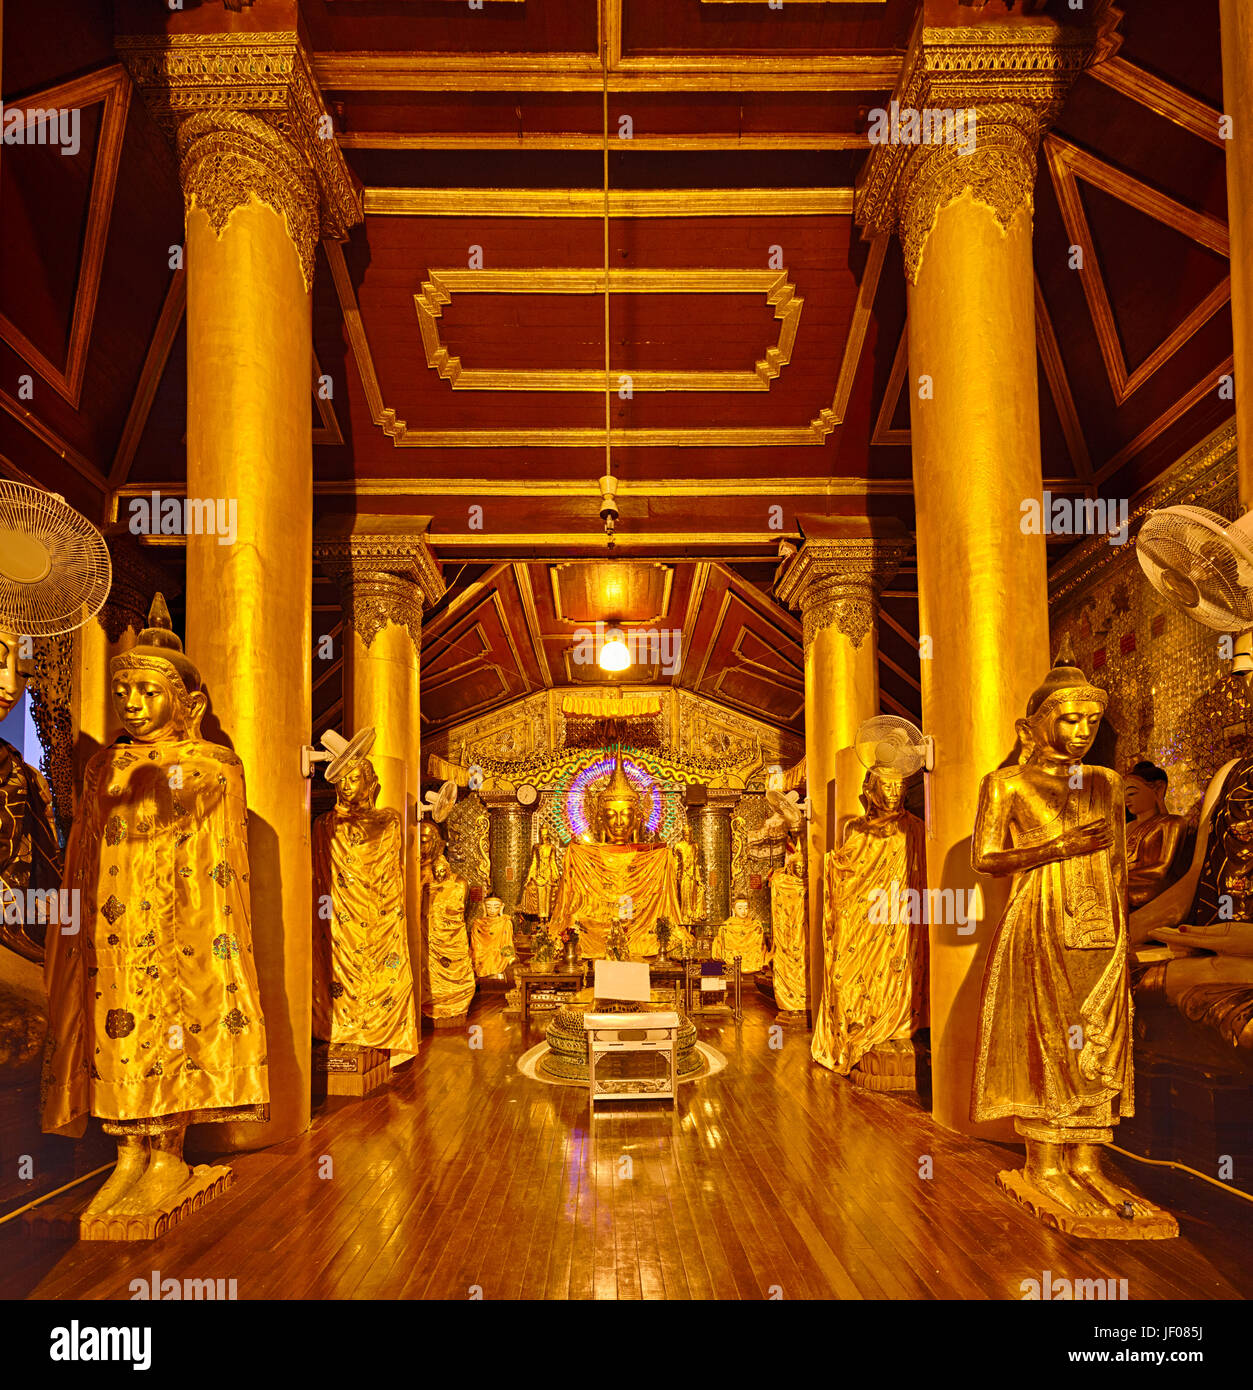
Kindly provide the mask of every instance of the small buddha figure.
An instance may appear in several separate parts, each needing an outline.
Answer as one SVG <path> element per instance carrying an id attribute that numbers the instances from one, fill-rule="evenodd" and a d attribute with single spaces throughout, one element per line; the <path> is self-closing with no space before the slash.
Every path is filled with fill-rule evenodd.
<path id="1" fill-rule="evenodd" d="M 376 808 L 380 785 L 371 761 L 362 757 L 352 761 L 336 781 L 336 806 L 314 822 L 312 849 L 314 883 L 313 1036 L 330 1044 L 392 1052 L 393 1065 L 414 1055 L 418 1049 L 418 1029 L 404 905 L 403 831 L 400 814 L 392 808 Z"/>
<path id="2" fill-rule="evenodd" d="M 767 958 L 764 927 L 762 923 L 749 915 L 749 902 L 746 896 L 737 896 L 734 900 L 731 914 L 720 926 L 712 942 L 711 957 L 731 964 L 736 956 L 740 957 L 742 974 L 755 974 L 764 968 Z"/>
<path id="3" fill-rule="evenodd" d="M 806 958 L 807 921 L 807 890 L 803 843 L 798 837 L 787 836 L 783 864 L 772 871 L 769 878 L 771 900 L 772 966 L 775 1003 L 784 1021 L 803 1021 L 807 1003 Z"/>
<path id="4" fill-rule="evenodd" d="M 423 1012 L 438 1025 L 445 1020 L 459 1020 L 466 1012 L 476 988 L 465 916 L 469 885 L 464 877 L 453 872 L 447 858 L 442 854 L 433 862 L 431 882 L 425 892 L 424 918 L 426 929 L 425 987 L 423 993 Z"/>
<path id="5" fill-rule="evenodd" d="M 1167 812 L 1165 806 L 1168 778 L 1166 772 L 1147 760 L 1136 764 L 1124 780 L 1126 808 L 1134 818 L 1126 829 L 1129 907 L 1136 909 L 1146 904 L 1171 884 L 1175 878 L 1175 860 L 1187 828 L 1185 818 Z"/>
<path id="6" fill-rule="evenodd" d="M 904 808 L 905 780 L 888 768 L 876 767 L 866 772 L 860 797 L 866 814 L 847 823 L 840 848 L 826 854 L 824 918 L 825 960 L 824 990 L 815 1018 L 811 1054 L 818 1063 L 873 1090 L 905 1090 L 915 1086 L 911 1036 L 921 1026 L 925 993 L 925 928 L 911 904 L 921 904 L 925 886 L 924 824 Z"/>
<path id="7" fill-rule="evenodd" d="M 153 1214 L 165 1210 L 195 1181 L 181 1155 L 188 1123 L 267 1119 L 269 1095 L 266 1034 L 258 988 L 251 929 L 246 797 L 243 766 L 234 752 L 199 737 L 206 702 L 197 668 L 183 653 L 159 594 L 136 646 L 110 661 L 113 702 L 127 738 L 97 752 L 86 768 L 80 811 L 67 850 L 65 885 L 80 895 L 80 932 L 49 934 L 45 959 L 50 1021 L 43 1085 L 43 1128 L 49 1133 L 81 1134 L 89 1113 L 118 1139 L 118 1164 L 85 1213 Z"/>
<path id="8" fill-rule="evenodd" d="M 512 917 L 503 913 L 503 901 L 497 897 L 490 897 L 485 900 L 482 911 L 476 914 L 471 923 L 470 940 L 473 968 L 476 977 L 504 977 L 508 968 L 516 959 Z"/>
<path id="9" fill-rule="evenodd" d="M 553 841 L 551 828 L 546 823 L 540 827 L 539 840 L 533 850 L 522 893 L 521 906 L 523 912 L 544 921 L 549 920 L 560 876 L 559 852 Z"/>
<path id="10" fill-rule="evenodd" d="M 705 888 L 701 872 L 698 852 L 691 838 L 690 830 L 685 824 L 672 848 L 675 857 L 681 916 L 681 922 L 688 927 L 703 919 L 705 908 Z"/>
<path id="11" fill-rule="evenodd" d="M 1139 1220 L 1145 1237 L 1178 1234 L 1172 1219 L 1102 1168 L 1102 1152 L 1120 1115 L 1133 1113 L 1131 1011 L 1127 956 L 1126 867 L 1123 790 L 1117 773 L 1081 763 L 1094 741 L 1108 696 L 1090 683 L 1064 647 L 1056 664 L 1028 701 L 1014 764 L 991 772 L 982 781 L 972 845 L 972 865 L 977 873 L 1014 876 L 1009 900 L 988 948 L 977 1037 L 971 1116 L 978 1122 L 1012 1116 L 1026 1147 L 1025 1169 L 1000 1175 L 997 1185 L 1048 1224 L 1083 1235 L 1117 1235 L 1122 1221 Z"/>
<path id="12" fill-rule="evenodd" d="M 419 835 L 420 869 L 421 887 L 425 888 L 431 881 L 435 862 L 444 854 L 445 848 L 442 836 L 437 824 L 430 820 L 424 819 L 420 822 Z"/>
<path id="13" fill-rule="evenodd" d="M 27 1080 L 38 1073 L 47 1022 L 42 969 L 44 932 L 30 890 L 40 893 L 57 892 L 61 878 L 61 855 L 49 789 L 41 773 L 24 761 L 16 748 L 0 739 L 0 948 L 0 980 L 0 1084 Z M 0 631 L 0 720 L 9 714 L 19 703 L 27 681 L 25 666 L 19 661 L 19 636 Z"/>

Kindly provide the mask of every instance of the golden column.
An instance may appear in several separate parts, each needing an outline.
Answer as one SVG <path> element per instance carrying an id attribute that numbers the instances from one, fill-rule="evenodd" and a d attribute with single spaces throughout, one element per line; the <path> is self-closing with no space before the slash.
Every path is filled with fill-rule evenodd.
<path id="1" fill-rule="evenodd" d="M 334 128 L 295 32 L 147 35 L 117 40 L 117 47 L 154 115 L 176 137 L 186 212 L 187 330 L 187 497 L 235 521 L 228 534 L 190 533 L 186 556 L 187 650 L 202 672 L 211 705 L 205 733 L 231 745 L 244 763 L 248 801 L 253 935 L 268 1038 L 271 1098 L 269 1124 L 229 1126 L 222 1140 L 235 1149 L 270 1145 L 300 1132 L 309 1124 L 311 1068 L 311 868 L 307 785 L 300 775 L 299 749 L 310 740 L 312 591 L 311 293 L 318 236 L 341 238 L 362 217 L 360 199 L 333 135 Z"/>
<path id="2" fill-rule="evenodd" d="M 930 993 L 934 1118 L 952 1129 L 976 1133 L 970 1114 L 975 1035 L 984 961 L 1008 882 L 978 879 L 970 865 L 970 843 L 981 779 L 1008 756 L 1006 737 L 1050 663 L 1044 536 L 1022 531 L 1023 501 L 1042 498 L 1032 243 L 1032 198 L 1039 138 L 1091 51 L 1092 33 L 1031 16 L 1006 22 L 952 29 L 917 27 L 894 98 L 902 110 L 975 113 L 970 144 L 883 144 L 873 150 L 857 187 L 856 215 L 871 237 L 899 230 L 908 282 L 909 373 L 920 614 L 923 726 L 936 739 L 927 863 L 929 889 L 981 890 L 984 910 L 973 933 L 962 935 L 955 923 L 931 923 Z"/>
<path id="3" fill-rule="evenodd" d="M 397 810 L 405 828 L 406 912 L 416 988 L 420 990 L 421 894 L 418 836 L 421 773 L 419 708 L 422 609 L 443 595 L 444 585 L 427 537 L 430 517 L 332 515 L 318 523 L 313 554 L 324 572 L 339 583 L 344 619 L 343 650 L 343 732 L 349 737 L 365 727 L 375 728 L 376 738 L 370 757 L 380 780 L 379 804 Z"/>
<path id="4" fill-rule="evenodd" d="M 1233 334 L 1239 499 L 1242 511 L 1253 510 L 1253 300 L 1253 285 L 1249 279 L 1249 257 L 1253 257 L 1253 12 L 1246 0 L 1220 0 L 1224 113 L 1232 122 L 1231 137 L 1225 141 L 1230 242 L 1231 303 Z"/>
<path id="5" fill-rule="evenodd" d="M 876 618 L 879 594 L 911 549 L 909 537 L 899 520 L 808 516 L 797 519 L 805 540 L 776 584 L 778 600 L 801 611 L 803 623 L 807 789 L 812 809 L 808 829 L 808 939 L 807 990 L 811 1020 L 821 1001 L 824 981 L 823 892 L 824 853 L 836 847 L 841 822 L 862 810 L 858 797 L 864 768 L 840 754 L 851 747 L 859 725 L 879 712 Z"/>

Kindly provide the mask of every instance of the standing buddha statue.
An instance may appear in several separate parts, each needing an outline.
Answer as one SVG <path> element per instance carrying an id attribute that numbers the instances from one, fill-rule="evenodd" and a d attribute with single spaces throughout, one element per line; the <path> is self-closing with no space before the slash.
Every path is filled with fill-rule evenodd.
<path id="1" fill-rule="evenodd" d="M 776 1007 L 782 1016 L 781 1021 L 803 1022 L 807 1003 L 806 967 L 807 897 L 803 840 L 789 836 L 786 841 L 784 862 L 770 874 L 773 988 Z"/>
<path id="2" fill-rule="evenodd" d="M 337 805 L 314 822 L 312 850 L 315 904 L 313 967 L 313 1036 L 336 1046 L 376 1049 L 392 1053 L 393 1066 L 417 1054 L 419 1040 L 404 904 L 403 832 L 400 814 L 392 808 L 376 808 L 380 785 L 372 763 L 360 757 L 344 768 L 335 785 Z"/>
<path id="3" fill-rule="evenodd" d="M 827 853 L 824 866 L 824 988 L 815 1017 L 811 1053 L 815 1061 L 860 1085 L 873 1090 L 912 1090 L 916 1083 L 912 1035 L 922 1026 L 925 994 L 924 926 L 911 905 L 922 902 L 925 885 L 924 826 L 904 808 L 904 778 L 885 767 L 868 770 L 860 796 L 866 813 L 846 824 L 841 847 Z"/>
<path id="4" fill-rule="evenodd" d="M 46 1132 L 80 1135 L 90 1113 L 118 1140 L 118 1164 L 84 1213 L 150 1216 L 168 1210 L 197 1183 L 181 1156 L 188 1123 L 267 1119 L 269 1095 L 266 1040 L 251 933 L 246 794 L 242 761 L 229 749 L 200 738 L 199 727 L 207 705 L 198 670 L 183 653 L 161 595 L 156 596 L 137 646 L 110 660 L 113 702 L 127 738 L 95 754 L 86 767 L 82 799 L 66 855 L 66 886 L 80 894 L 81 932 L 49 934 L 46 957 L 50 1023 L 44 1070 L 43 1125 Z"/>
<path id="5" fill-rule="evenodd" d="M 546 922 L 552 914 L 552 907 L 560 876 L 560 864 L 558 850 L 553 841 L 551 828 L 545 823 L 540 829 L 538 842 L 534 848 L 524 884 L 520 903 L 522 912 Z"/>
<path id="6" fill-rule="evenodd" d="M 698 851 L 691 838 L 690 828 L 685 824 L 673 846 L 677 872 L 681 923 L 688 928 L 703 920 L 705 908 L 705 888 L 701 873 Z"/>
<path id="7" fill-rule="evenodd" d="M 1093 743 L 1107 702 L 1106 692 L 1092 685 L 1064 647 L 1053 668 L 1028 701 L 1025 718 L 1018 721 L 1017 763 L 989 773 L 981 783 L 971 862 L 976 873 L 1013 877 L 1008 903 L 989 944 L 977 1034 L 971 1117 L 978 1122 L 1012 1116 L 1027 1149 L 1024 1169 L 999 1174 L 998 1186 L 1049 1226 L 1077 1235 L 1099 1237 L 1162 1237 L 1178 1234 L 1174 1220 L 1102 1168 L 1102 1153 L 1120 1116 L 1133 1114 L 1131 1002 L 1127 957 L 1126 866 L 1123 787 L 1117 773 L 1081 762 Z"/>
<path id="8" fill-rule="evenodd" d="M 457 1025 L 466 1013 L 476 987 L 465 918 L 469 884 L 465 878 L 453 872 L 447 859 L 441 854 L 433 863 L 431 881 L 425 892 L 424 922 L 426 927 L 425 954 L 425 986 L 423 992 L 423 1011 L 437 1027 Z"/>

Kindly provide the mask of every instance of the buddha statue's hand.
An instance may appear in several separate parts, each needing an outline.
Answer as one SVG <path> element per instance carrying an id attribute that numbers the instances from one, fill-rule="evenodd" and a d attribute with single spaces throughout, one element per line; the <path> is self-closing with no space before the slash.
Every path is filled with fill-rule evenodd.
<path id="1" fill-rule="evenodd" d="M 1059 858 L 1064 858 L 1095 853 L 1110 847 L 1112 840 L 1112 834 L 1108 823 L 1104 820 L 1094 820 L 1067 831 L 1062 836 L 1058 842 Z"/>

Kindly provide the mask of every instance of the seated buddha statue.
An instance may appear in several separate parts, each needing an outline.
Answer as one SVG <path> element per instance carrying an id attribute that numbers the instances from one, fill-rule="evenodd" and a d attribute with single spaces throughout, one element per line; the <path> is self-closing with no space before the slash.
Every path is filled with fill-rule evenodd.
<path id="1" fill-rule="evenodd" d="M 504 977 L 508 968 L 516 959 L 512 917 L 503 913 L 503 901 L 496 896 L 485 899 L 482 910 L 475 914 L 470 927 L 470 942 L 475 977 Z"/>
<path id="2" fill-rule="evenodd" d="M 738 956 L 741 961 L 741 973 L 754 974 L 764 969 L 768 957 L 763 923 L 750 915 L 748 897 L 738 896 L 734 899 L 731 913 L 719 927 L 713 939 L 710 953 L 713 959 L 721 960 L 729 964 Z"/>
<path id="3" fill-rule="evenodd" d="M 315 820 L 312 839 L 315 914 L 313 962 L 313 1037 L 337 1046 L 375 1049 L 392 1053 L 393 1066 L 417 1053 L 419 1040 L 405 912 L 402 821 L 397 810 L 376 807 L 380 784 L 372 764 L 363 757 L 352 761 L 335 782 L 336 806 Z"/>
<path id="4" fill-rule="evenodd" d="M 37 1078 L 47 1022 L 43 977 L 44 935 L 30 890 L 56 893 L 61 882 L 61 854 L 48 786 L 40 772 L 25 762 L 16 748 L 0 739 L 0 949 L 0 995 L 0 1085 Z M 9 714 L 22 698 L 27 678 L 25 666 L 19 660 L 19 637 L 0 631 L 0 720 Z"/>
<path id="5" fill-rule="evenodd" d="M 575 840 L 567 847 L 549 929 L 554 936 L 571 927 L 579 929 L 581 953 L 587 957 L 605 956 L 610 924 L 625 921 L 631 956 L 656 955 L 660 948 L 654 930 L 659 917 L 673 923 L 670 950 L 689 938 L 681 926 L 678 880 L 674 853 L 669 846 L 639 844 L 638 836 L 643 817 L 642 793 L 626 774 L 619 751 L 612 774 L 591 798 L 592 843 Z"/>
<path id="6" fill-rule="evenodd" d="M 90 1114 L 118 1141 L 118 1165 L 86 1208 L 86 1214 L 152 1215 L 167 1210 L 193 1177 L 181 1155 L 188 1124 L 267 1119 L 269 1095 L 266 1035 L 252 942 L 247 829 L 248 813 L 242 762 L 230 749 L 199 737 L 207 702 L 198 670 L 183 652 L 159 594 L 136 646 L 110 660 L 112 699 L 126 738 L 100 751 L 88 762 L 78 815 L 67 847 L 65 884 L 80 895 L 80 932 L 49 934 L 45 948 L 50 1021 L 43 1082 L 43 1130 L 79 1136 Z"/>
<path id="7" fill-rule="evenodd" d="M 446 857 L 442 854 L 433 862 L 431 881 L 425 890 L 424 921 L 426 930 L 424 968 L 423 1012 L 438 1026 L 454 1026 L 465 1015 L 476 988 L 465 917 L 468 894 L 468 880 L 453 871 Z"/>
<path id="8" fill-rule="evenodd" d="M 1169 942 L 1175 958 L 1149 967 L 1136 986 L 1139 998 L 1159 996 L 1188 1016 L 1203 1014 L 1229 1043 L 1253 1048 L 1253 1027 L 1248 1023 L 1253 996 L 1253 957 L 1223 952 L 1221 937 L 1253 931 L 1253 755 L 1227 762 L 1209 782 L 1202 804 L 1195 848 L 1190 865 L 1178 880 L 1131 914 L 1129 939 L 1137 946 L 1147 943 L 1158 928 L 1179 928 L 1181 934 Z"/>
<path id="9" fill-rule="evenodd" d="M 1184 817 L 1168 813 L 1164 807 L 1168 781 L 1166 772 L 1147 760 L 1136 764 L 1124 780 L 1126 808 L 1133 817 L 1127 828 L 1128 892 L 1130 908 L 1135 909 L 1144 905 L 1170 885 L 1178 875 L 1175 860 L 1187 829 Z"/>

